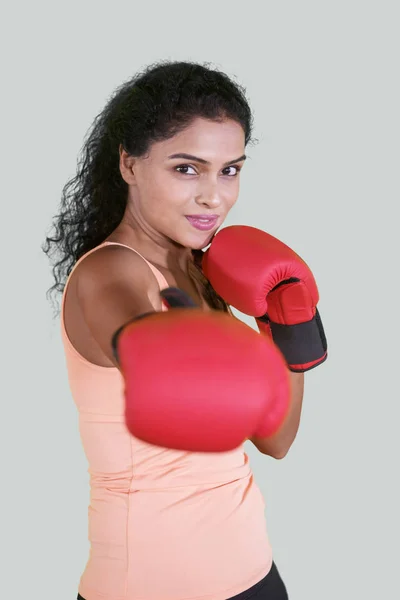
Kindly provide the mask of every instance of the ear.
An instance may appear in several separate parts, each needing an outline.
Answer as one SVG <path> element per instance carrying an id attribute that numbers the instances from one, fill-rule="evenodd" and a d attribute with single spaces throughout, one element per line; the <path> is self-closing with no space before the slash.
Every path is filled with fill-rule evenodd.
<path id="1" fill-rule="evenodd" d="M 119 157 L 120 155 L 119 166 L 121 175 L 125 182 L 129 185 L 133 185 L 136 183 L 135 168 L 134 170 L 136 159 L 132 156 L 123 148 L 122 144 L 120 144 L 119 149 Z"/>

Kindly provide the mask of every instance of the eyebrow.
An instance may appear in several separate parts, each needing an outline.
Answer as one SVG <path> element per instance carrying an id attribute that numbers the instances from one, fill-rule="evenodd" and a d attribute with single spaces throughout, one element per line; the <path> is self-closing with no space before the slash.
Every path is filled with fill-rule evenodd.
<path id="1" fill-rule="evenodd" d="M 182 153 L 179 153 L 168 156 L 169 159 L 178 159 L 176 158 L 189 160 L 203 164 L 211 164 L 207 160 L 200 158 L 190 154 Z M 240 162 L 246 160 L 247 156 L 246 155 L 242 155 L 242 156 L 236 159 L 224 163 L 224 166 L 227 166 L 237 162 Z"/>

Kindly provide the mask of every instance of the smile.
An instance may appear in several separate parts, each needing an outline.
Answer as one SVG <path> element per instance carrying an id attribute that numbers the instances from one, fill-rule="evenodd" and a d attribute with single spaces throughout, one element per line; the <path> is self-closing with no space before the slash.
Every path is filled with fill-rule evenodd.
<path id="1" fill-rule="evenodd" d="M 206 231 L 210 230 L 214 228 L 218 220 L 218 216 L 216 215 L 211 216 L 203 215 L 195 215 L 193 216 L 186 216 L 186 218 L 193 227 L 199 230 Z"/>

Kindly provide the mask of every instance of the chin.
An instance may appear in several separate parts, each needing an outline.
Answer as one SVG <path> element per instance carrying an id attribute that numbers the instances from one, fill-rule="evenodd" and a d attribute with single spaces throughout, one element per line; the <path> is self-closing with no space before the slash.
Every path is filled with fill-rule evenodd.
<path id="1" fill-rule="evenodd" d="M 211 242 L 217 230 L 210 232 L 199 233 L 198 235 L 192 236 L 192 238 L 185 246 L 194 250 L 202 250 L 206 248 Z"/>

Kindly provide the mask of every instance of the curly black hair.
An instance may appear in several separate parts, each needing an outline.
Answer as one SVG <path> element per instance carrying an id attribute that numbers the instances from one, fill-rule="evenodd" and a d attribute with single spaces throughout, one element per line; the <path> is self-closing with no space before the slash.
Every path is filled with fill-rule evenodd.
<path id="1" fill-rule="evenodd" d="M 119 167 L 119 150 L 121 145 L 133 157 L 144 157 L 153 142 L 169 139 L 187 127 L 197 117 L 218 121 L 228 117 L 243 126 L 246 145 L 252 142 L 253 117 L 245 93 L 245 89 L 219 70 L 204 64 L 176 61 L 161 61 L 147 67 L 116 89 L 103 110 L 95 119 L 85 138 L 78 163 L 76 175 L 63 186 L 60 211 L 53 219 L 54 234 L 47 236 L 42 248 L 44 253 L 55 259 L 52 269 L 55 283 L 47 292 L 48 297 L 54 292 L 62 293 L 68 276 L 77 260 L 84 254 L 104 241 L 120 223 L 125 211 L 128 194 L 128 185 L 122 178 Z M 201 272 L 201 261 L 202 251 L 193 251 L 195 256 L 193 276 L 200 280 L 206 297 L 216 309 L 229 310 Z"/>

